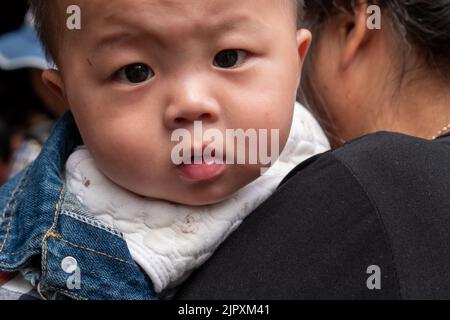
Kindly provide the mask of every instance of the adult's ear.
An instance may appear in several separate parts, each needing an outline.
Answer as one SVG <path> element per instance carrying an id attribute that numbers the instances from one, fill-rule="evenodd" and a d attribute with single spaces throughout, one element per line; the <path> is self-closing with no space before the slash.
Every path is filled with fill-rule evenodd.
<path id="1" fill-rule="evenodd" d="M 360 51 L 367 43 L 370 39 L 373 33 L 367 26 L 368 15 L 367 14 L 368 5 L 366 2 L 357 5 L 353 12 L 343 14 L 340 20 L 339 33 L 341 48 L 341 53 L 339 61 L 339 66 L 342 70 L 348 68 Z"/>
<path id="2" fill-rule="evenodd" d="M 43 71 L 42 75 L 42 79 L 43 81 L 46 85 L 52 92 L 54 94 L 60 99 L 67 105 L 68 105 L 66 96 L 65 91 L 65 89 L 60 72 L 58 70 L 51 69 Z"/>

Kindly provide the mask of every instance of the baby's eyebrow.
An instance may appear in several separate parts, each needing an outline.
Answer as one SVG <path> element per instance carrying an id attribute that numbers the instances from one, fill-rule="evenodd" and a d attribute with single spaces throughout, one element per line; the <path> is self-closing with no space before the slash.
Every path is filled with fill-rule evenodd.
<path id="1" fill-rule="evenodd" d="M 134 23 L 130 23 L 131 29 L 122 29 L 100 35 L 97 39 L 95 47 L 98 49 L 113 46 L 129 39 L 145 35 L 149 36 L 156 41 L 164 39 L 164 33 L 160 30 L 164 28 L 157 28 L 141 25 L 137 25 Z M 265 31 L 269 26 L 262 21 L 251 19 L 246 16 L 237 15 L 227 19 L 217 20 L 210 23 L 204 23 L 201 29 L 207 33 L 213 35 L 223 33 L 231 32 L 235 30 L 244 29 L 252 31 Z M 133 32 L 135 30 L 138 32 Z"/>
<path id="2" fill-rule="evenodd" d="M 205 26 L 213 32 L 218 32 L 222 30 L 230 30 L 242 28 L 258 29 L 258 30 L 267 28 L 268 24 L 264 23 L 263 21 L 251 18 L 245 15 L 234 15 L 234 16 L 220 20 L 214 20 L 209 26 Z"/>
<path id="3" fill-rule="evenodd" d="M 114 32 L 105 35 L 98 38 L 95 45 L 96 49 L 104 49 L 102 48 L 113 46 L 113 45 L 124 41 L 130 38 L 134 35 L 130 31 L 124 30 L 120 30 L 122 31 Z"/>

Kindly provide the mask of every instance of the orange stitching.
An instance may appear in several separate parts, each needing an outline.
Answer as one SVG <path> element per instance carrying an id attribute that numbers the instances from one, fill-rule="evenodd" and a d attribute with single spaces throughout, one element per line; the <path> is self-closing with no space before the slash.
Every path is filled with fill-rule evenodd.
<path id="1" fill-rule="evenodd" d="M 61 239 L 62 237 L 61 235 L 57 233 L 52 232 L 47 236 L 50 237 L 58 239 Z"/>
<path id="2" fill-rule="evenodd" d="M 86 247 L 81 246 L 71 242 L 63 239 L 58 239 L 72 246 L 77 248 L 82 249 L 95 253 L 108 257 L 123 263 L 133 265 L 130 262 L 120 258 L 112 256 L 108 254 L 101 252 L 97 251 L 94 249 Z"/>
<path id="3" fill-rule="evenodd" d="M 58 200 L 55 205 L 54 218 L 52 226 L 49 229 L 45 235 L 43 239 L 44 252 L 43 255 L 43 265 L 44 263 L 43 270 L 43 277 L 44 279 L 46 275 L 47 251 L 47 240 L 49 236 L 53 234 L 52 230 L 56 227 L 58 219 L 58 217 L 59 205 L 63 195 L 64 191 L 64 185 L 63 185 L 60 192 L 58 199 Z"/>
<path id="4" fill-rule="evenodd" d="M 113 259 L 122 263 L 133 265 L 131 263 L 123 259 L 112 256 L 102 252 L 97 251 L 91 248 L 83 247 L 66 240 L 64 240 L 60 234 L 53 232 L 53 230 L 56 226 L 58 221 L 58 213 L 60 205 L 61 200 L 64 192 L 64 186 L 62 186 L 59 196 L 58 200 L 55 205 L 54 220 L 52 225 L 44 236 L 43 241 L 44 250 L 43 255 L 43 271 L 41 279 L 45 279 L 47 271 L 47 252 L 48 238 L 52 237 L 70 245 L 77 248 L 86 250 L 109 258 Z M 46 287 L 52 288 L 57 290 L 55 291 L 65 292 L 79 297 L 83 299 L 87 299 L 71 292 L 70 292 L 49 286 Z"/>

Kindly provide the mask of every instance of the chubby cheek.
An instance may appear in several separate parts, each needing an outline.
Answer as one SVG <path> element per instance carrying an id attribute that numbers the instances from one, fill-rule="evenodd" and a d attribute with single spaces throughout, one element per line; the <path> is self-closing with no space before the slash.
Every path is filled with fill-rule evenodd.
<path id="1" fill-rule="evenodd" d="M 242 74 L 237 76 L 227 83 L 227 89 L 220 98 L 224 107 L 224 113 L 230 117 L 229 122 L 234 126 L 231 128 L 238 128 L 247 129 L 251 128 L 258 129 L 279 129 L 282 136 L 281 131 L 289 131 L 292 118 L 292 112 L 295 101 L 298 79 L 295 68 L 288 62 L 296 59 L 284 60 L 285 56 L 281 56 L 277 59 L 263 59 L 257 63 L 257 67 L 249 70 Z"/>
<path id="2" fill-rule="evenodd" d="M 126 187 L 148 178 L 153 180 L 160 175 L 164 164 L 170 162 L 170 153 L 167 149 L 168 147 L 164 142 L 166 137 L 160 136 L 157 123 L 152 123 L 151 120 L 146 121 L 144 116 L 134 116 L 131 112 L 120 117 L 113 117 L 101 114 L 107 114 L 106 110 L 100 114 L 93 112 L 85 113 L 73 107 L 75 118 L 84 142 L 95 160 L 100 170 L 112 180 L 118 184 Z"/>
<path id="3" fill-rule="evenodd" d="M 248 94 L 242 96 L 247 98 L 247 102 L 251 109 L 242 114 L 243 128 L 267 129 L 270 134 L 271 129 L 278 130 L 279 136 L 279 145 L 282 150 L 290 132 L 295 101 L 296 83 L 295 77 L 290 78 L 284 75 L 284 80 L 277 83 L 272 82 L 270 88 L 266 88 L 264 95 L 258 90 L 254 91 L 252 97 Z M 278 79 L 283 79 L 283 77 L 278 77 Z M 270 143 L 270 135 L 269 140 Z"/>

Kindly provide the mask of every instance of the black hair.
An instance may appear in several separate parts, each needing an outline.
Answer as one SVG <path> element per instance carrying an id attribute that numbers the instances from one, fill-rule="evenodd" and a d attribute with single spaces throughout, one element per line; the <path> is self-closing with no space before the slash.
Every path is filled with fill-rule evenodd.
<path id="1" fill-rule="evenodd" d="M 55 5 L 57 5 L 56 0 L 28 0 L 29 4 L 30 10 L 33 16 L 36 30 L 40 39 L 48 60 L 52 60 L 56 59 L 57 43 L 55 40 L 59 35 L 59 29 L 58 20 L 55 14 L 56 10 Z"/>

